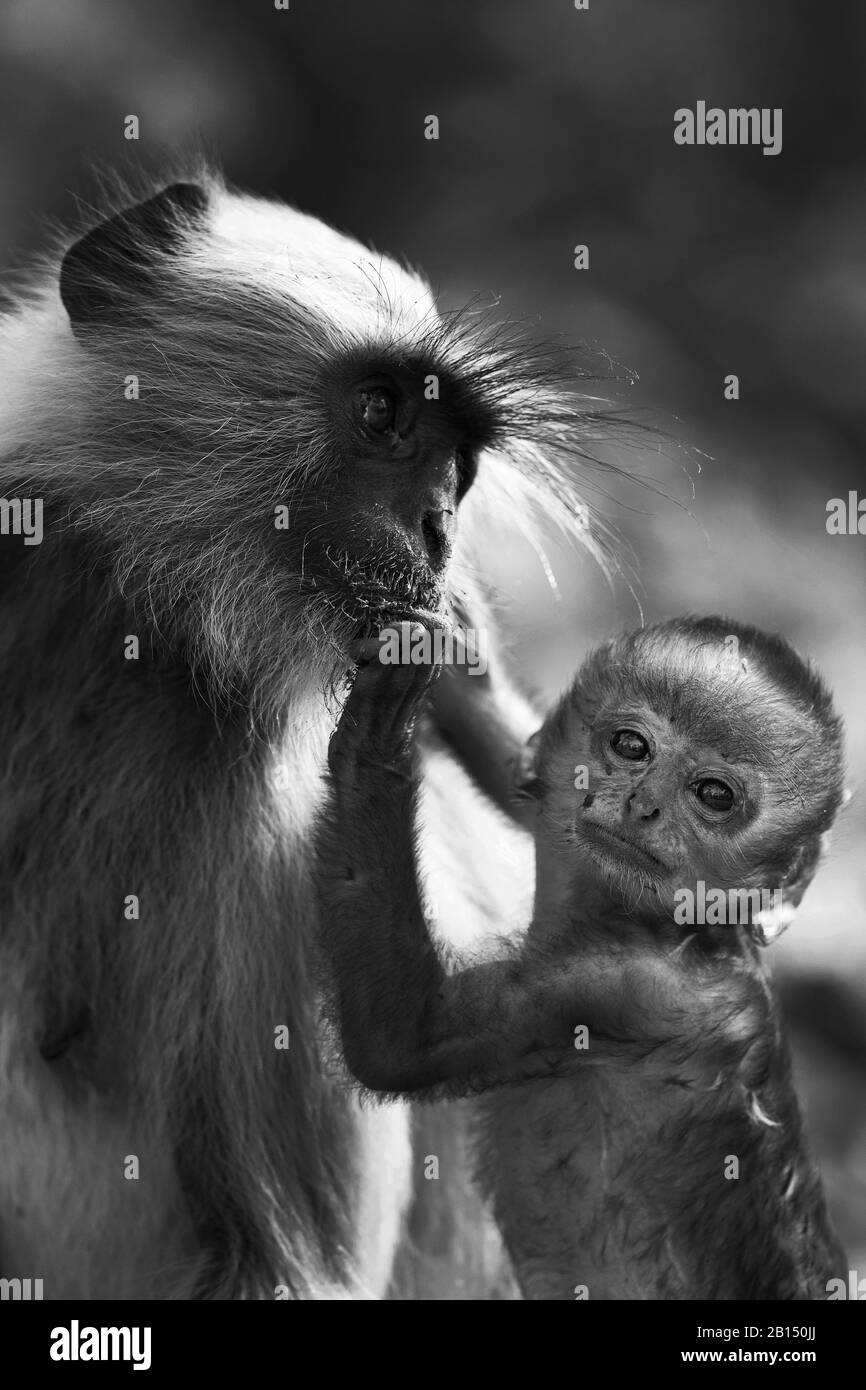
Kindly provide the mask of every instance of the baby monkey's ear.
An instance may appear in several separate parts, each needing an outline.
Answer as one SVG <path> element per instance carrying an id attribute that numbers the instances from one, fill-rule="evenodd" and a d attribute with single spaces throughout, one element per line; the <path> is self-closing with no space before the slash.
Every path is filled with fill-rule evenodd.
<path id="1" fill-rule="evenodd" d="M 796 904 L 789 901 L 784 890 L 776 890 L 774 904 L 771 908 L 763 909 L 756 913 L 752 919 L 750 930 L 752 938 L 759 946 L 765 947 L 771 945 L 790 925 L 796 914 Z"/>
<path id="2" fill-rule="evenodd" d="M 754 915 L 751 926 L 752 938 L 761 946 L 770 945 L 791 923 L 822 858 L 829 852 L 833 827 L 814 835 L 801 846 L 775 892 L 773 906 Z M 839 810 L 843 812 L 852 799 L 852 791 L 846 788 L 842 793 Z"/>
<path id="3" fill-rule="evenodd" d="M 537 773 L 537 762 L 542 730 L 540 728 L 528 739 L 515 760 L 514 787 L 515 795 L 521 799 L 534 799 L 538 797 L 541 789 Z"/>
<path id="4" fill-rule="evenodd" d="M 756 913 L 752 919 L 751 932 L 753 939 L 760 946 L 770 946 L 790 925 L 818 866 L 821 856 L 825 852 L 829 838 L 829 832 L 815 836 L 800 847 L 793 861 L 773 894 L 773 905 Z"/>

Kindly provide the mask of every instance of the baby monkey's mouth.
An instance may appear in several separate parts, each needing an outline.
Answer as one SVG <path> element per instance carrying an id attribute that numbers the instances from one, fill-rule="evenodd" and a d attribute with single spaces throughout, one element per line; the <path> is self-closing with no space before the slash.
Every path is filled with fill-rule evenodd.
<path id="1" fill-rule="evenodd" d="M 655 878 L 668 877 L 673 873 L 673 867 L 628 836 L 622 834 L 608 826 L 583 816 L 575 819 L 574 827 L 577 837 L 583 839 L 591 850 L 601 850 L 605 855 L 613 857 L 631 867 L 638 866 Z"/>

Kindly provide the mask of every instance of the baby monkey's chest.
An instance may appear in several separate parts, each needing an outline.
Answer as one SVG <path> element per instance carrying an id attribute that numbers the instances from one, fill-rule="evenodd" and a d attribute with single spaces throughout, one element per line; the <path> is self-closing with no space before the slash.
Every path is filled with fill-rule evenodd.
<path id="1" fill-rule="evenodd" d="M 688 1128 L 682 1124 L 682 1100 L 647 1067 L 597 1065 L 566 1079 L 504 1088 L 488 1099 L 488 1161 L 497 1165 L 497 1198 L 509 1251 L 526 1296 L 547 1299 L 682 1297 L 685 1279 L 671 1248 L 665 1211 L 670 1161 L 680 1144 L 687 1162 Z"/>

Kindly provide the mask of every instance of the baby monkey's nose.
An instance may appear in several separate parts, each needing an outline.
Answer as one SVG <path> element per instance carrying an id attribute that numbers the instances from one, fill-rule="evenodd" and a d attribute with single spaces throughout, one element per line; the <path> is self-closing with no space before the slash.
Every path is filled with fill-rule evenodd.
<path id="1" fill-rule="evenodd" d="M 640 788 L 629 795 L 626 801 L 626 815 L 632 818 L 638 818 L 644 821 L 652 821 L 658 819 L 661 814 L 661 810 L 657 803 L 658 799 L 650 788 Z"/>

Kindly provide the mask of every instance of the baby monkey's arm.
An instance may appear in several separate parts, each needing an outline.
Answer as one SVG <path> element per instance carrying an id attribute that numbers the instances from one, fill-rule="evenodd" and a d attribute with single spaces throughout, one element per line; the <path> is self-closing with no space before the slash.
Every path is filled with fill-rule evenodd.
<path id="1" fill-rule="evenodd" d="M 419 896 L 413 847 L 417 779 L 412 750 L 412 723 L 439 670 L 415 665 L 384 666 L 376 659 L 377 643 L 363 644 L 373 660 L 361 665 L 329 751 L 330 785 L 328 800 L 320 823 L 318 877 L 323 929 L 346 1064 L 359 1081 L 377 1091 L 418 1092 L 447 1082 L 451 1089 L 473 1090 L 549 1070 L 553 1060 L 572 1045 L 574 1024 L 587 1022 L 594 991 L 600 998 L 616 987 L 597 970 L 594 978 L 576 974 L 574 958 L 553 960 L 525 950 L 513 959 L 496 960 L 449 973 L 431 937 Z"/>

